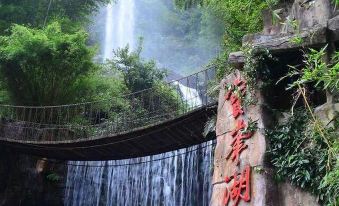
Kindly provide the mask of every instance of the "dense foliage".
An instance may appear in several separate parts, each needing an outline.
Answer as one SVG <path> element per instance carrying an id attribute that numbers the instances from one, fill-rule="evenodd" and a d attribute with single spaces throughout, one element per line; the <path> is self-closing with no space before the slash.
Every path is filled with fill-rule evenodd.
<path id="1" fill-rule="evenodd" d="M 167 84 L 165 82 L 166 72 L 164 69 L 158 68 L 154 60 L 147 61 L 141 57 L 142 47 L 142 41 L 140 41 L 137 51 L 130 51 L 128 46 L 118 49 L 114 51 L 114 57 L 109 64 L 113 70 L 118 71 L 122 74 L 123 81 L 130 93 L 135 93 L 133 97 L 129 97 L 133 105 L 139 108 L 139 112 L 151 112 L 166 115 L 167 113 L 176 114 L 184 106 L 181 102 L 177 92 Z M 144 91 L 139 94 L 138 91 Z"/>
<path id="2" fill-rule="evenodd" d="M 257 0 L 246 0 L 242 1 L 234 0 L 225 0 L 221 1 L 215 0 L 175 0 L 176 5 L 181 8 L 186 9 L 190 9 L 198 6 L 199 7 L 208 8 L 215 17 L 217 19 L 221 22 L 222 26 L 224 35 L 223 36 L 223 51 L 217 59 L 215 59 L 214 64 L 219 65 L 218 70 L 221 75 L 225 73 L 225 62 L 227 62 L 228 56 L 230 52 L 239 51 L 242 45 L 242 37 L 246 34 L 258 32 L 262 29 L 262 11 L 265 9 L 269 9 L 279 2 L 276 0 L 269 0 L 265 1 Z"/>
<path id="3" fill-rule="evenodd" d="M 267 135 L 270 141 L 271 148 L 269 152 L 271 162 L 276 169 L 276 174 L 275 176 L 278 181 L 283 181 L 288 180 L 293 184 L 318 196 L 321 202 L 331 205 L 339 204 L 338 193 L 339 189 L 338 174 L 338 155 L 339 143 L 335 129 L 329 129 L 323 130 L 329 142 L 323 138 L 317 127 L 308 115 L 308 112 L 304 110 L 298 110 L 293 115 L 286 117 L 283 123 L 277 126 L 273 130 L 268 130 Z M 338 128 L 339 122 L 336 120 L 334 128 Z M 330 143 L 331 149 L 327 144 Z M 336 153 L 336 155 L 331 154 Z"/>
<path id="4" fill-rule="evenodd" d="M 63 32 L 59 23 L 55 22 L 42 29 L 32 29 L 18 25 L 14 25 L 11 29 L 11 35 L 0 37 L 0 69 L 6 86 L 14 103 L 26 105 L 52 105 L 73 102 L 79 98 L 78 93 L 79 85 L 80 81 L 98 68 L 92 61 L 95 50 L 86 46 L 87 34 L 83 31 L 79 31 L 72 34 Z"/>
<path id="5" fill-rule="evenodd" d="M 71 0 L 73 1 L 65 0 L 60 0 L 56 1 L 46 0 L 0 0 L 0 34 L 3 34 L 13 23 L 17 24 L 26 25 L 30 25 L 34 27 L 40 27 L 44 25 L 51 20 L 58 18 L 69 19 L 66 24 L 75 24 L 82 23 L 88 20 L 89 14 L 99 9 L 100 5 L 110 2 L 110 0 Z"/>
<path id="6" fill-rule="evenodd" d="M 304 62 L 305 66 L 303 68 L 299 69 L 293 66 L 291 66 L 292 71 L 288 75 L 288 77 L 292 77 L 297 76 L 298 78 L 289 88 L 295 87 L 298 85 L 302 85 L 307 83 L 314 82 L 316 86 L 322 89 L 327 89 L 331 91 L 339 91 L 339 52 L 335 52 L 331 59 L 330 63 L 325 62 L 326 51 L 326 47 L 325 47 L 318 51 L 314 49 L 310 49 L 307 53 L 304 54 Z"/>
<path id="7" fill-rule="evenodd" d="M 112 66 L 118 70 L 123 74 L 123 78 L 126 85 L 130 92 L 135 92 L 154 87 L 157 82 L 161 82 L 165 77 L 166 73 L 164 69 L 157 68 L 155 61 L 151 60 L 152 61 L 147 61 L 141 58 L 142 45 L 141 47 L 142 42 L 140 42 L 137 50 L 130 52 L 128 45 L 124 48 L 120 48 L 115 51 L 113 60 L 111 62 Z"/>

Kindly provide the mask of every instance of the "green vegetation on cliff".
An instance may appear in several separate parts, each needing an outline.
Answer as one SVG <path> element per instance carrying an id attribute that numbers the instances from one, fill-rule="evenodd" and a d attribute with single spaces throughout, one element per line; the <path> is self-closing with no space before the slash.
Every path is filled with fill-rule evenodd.
<path id="1" fill-rule="evenodd" d="M 223 48 L 225 53 L 224 58 L 228 58 L 229 52 L 237 51 L 241 48 L 242 38 L 245 34 L 254 33 L 262 30 L 262 12 L 264 9 L 268 9 L 278 2 L 275 0 L 269 0 L 265 1 L 259 0 L 246 0 L 242 1 L 234 0 L 226 0 L 222 1 L 214 0 L 175 0 L 176 5 L 180 8 L 187 9 L 191 9 L 195 7 L 204 7 L 209 9 L 217 18 L 222 24 L 224 31 L 223 44 Z"/>
<path id="2" fill-rule="evenodd" d="M 267 137 L 269 138 L 271 147 L 269 151 L 270 161 L 276 169 L 275 178 L 279 181 L 290 181 L 292 184 L 312 193 L 318 197 L 320 202 L 326 205 L 338 205 L 339 201 L 338 197 L 339 185 L 339 167 L 338 156 L 339 148 L 338 133 L 336 129 L 339 125 L 339 121 L 335 119 L 333 128 L 323 128 L 319 131 L 319 126 L 323 127 L 320 121 L 314 122 L 306 109 L 299 109 L 292 115 L 287 117 L 283 122 L 267 132 Z"/>
<path id="3" fill-rule="evenodd" d="M 286 77 L 290 84 L 286 88 L 294 91 L 293 107 L 295 112 L 273 128 L 266 132 L 271 146 L 269 153 L 270 160 L 275 170 L 275 176 L 278 181 L 289 181 L 294 185 L 312 193 L 318 197 L 321 204 L 328 205 L 339 205 L 339 167 L 338 160 L 339 154 L 338 127 L 338 114 L 334 114 L 331 126 L 325 125 L 316 117 L 312 103 L 309 99 L 309 94 L 316 91 L 322 93 L 328 92 L 338 94 L 339 82 L 338 77 L 339 53 L 335 52 L 329 62 L 325 62 L 326 48 L 319 50 L 305 49 L 302 64 L 290 68 L 291 70 Z M 267 51 L 256 51 L 249 45 L 242 47 L 242 37 L 247 34 L 258 32 L 262 30 L 262 10 L 271 8 L 280 1 L 249 1 L 226 0 L 222 1 L 212 0 L 175 0 L 176 5 L 182 9 L 188 10 L 201 7 L 210 9 L 215 16 L 223 23 L 224 32 L 223 43 L 223 53 L 213 63 L 218 66 L 220 78 L 234 71 L 234 69 L 226 64 L 230 52 L 242 50 L 245 55 L 245 64 L 242 71 L 246 79 L 250 89 L 258 89 L 273 88 L 277 85 L 271 78 L 273 74 L 264 63 L 272 57 Z M 245 99 L 245 104 L 256 102 Z M 298 99 L 302 106 L 295 106 Z M 262 80 L 262 84 L 258 85 L 258 79 Z"/>

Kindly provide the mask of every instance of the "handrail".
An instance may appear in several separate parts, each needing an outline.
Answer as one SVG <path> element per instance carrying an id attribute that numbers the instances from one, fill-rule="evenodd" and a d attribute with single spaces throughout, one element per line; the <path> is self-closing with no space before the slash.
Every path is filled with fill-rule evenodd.
<path id="1" fill-rule="evenodd" d="M 177 80 L 167 82 L 166 92 L 161 96 L 154 91 L 155 87 L 124 95 L 110 99 L 64 105 L 46 106 L 28 106 L 0 105 L 0 139 L 7 139 L 33 141 L 37 142 L 42 141 L 60 141 L 76 139 L 87 139 L 100 136 L 124 132 L 149 125 L 163 122 L 169 119 L 175 118 L 216 101 L 208 95 L 208 90 L 209 82 L 215 80 L 216 76 L 216 67 L 208 67 L 208 68 Z M 127 103 L 116 109 L 113 103 L 118 98 L 123 99 Z"/>

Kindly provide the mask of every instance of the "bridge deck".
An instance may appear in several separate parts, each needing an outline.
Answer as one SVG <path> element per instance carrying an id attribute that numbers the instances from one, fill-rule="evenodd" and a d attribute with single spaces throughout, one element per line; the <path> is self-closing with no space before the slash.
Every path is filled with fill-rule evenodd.
<path id="1" fill-rule="evenodd" d="M 157 154 L 187 147 L 201 143 L 215 138 L 215 135 L 210 135 L 207 137 L 203 137 L 203 133 L 204 125 L 209 117 L 211 117 L 216 111 L 216 103 L 212 103 L 198 108 L 178 117 L 156 124 L 149 125 L 145 127 L 141 127 L 127 132 L 115 134 L 110 136 L 100 137 L 93 139 L 79 140 L 59 142 L 34 142 L 15 140 L 0 140 L 0 144 L 15 151 L 21 152 L 44 157 L 65 160 L 115 160 L 139 157 Z"/>

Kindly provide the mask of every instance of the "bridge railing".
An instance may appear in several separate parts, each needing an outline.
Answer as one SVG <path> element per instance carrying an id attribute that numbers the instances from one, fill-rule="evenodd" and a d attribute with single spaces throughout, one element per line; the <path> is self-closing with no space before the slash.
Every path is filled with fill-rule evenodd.
<path id="1" fill-rule="evenodd" d="M 91 139 L 123 132 L 127 132 L 137 128 L 144 127 L 171 119 L 172 119 L 215 101 L 208 94 L 209 83 L 215 80 L 216 70 L 213 66 L 204 70 L 178 80 L 167 83 L 160 83 L 156 87 L 121 96 L 113 97 L 107 100 L 66 105 L 50 106 L 24 106 L 0 105 L 0 139 L 20 140 L 36 142 L 49 141 L 59 141 L 83 139 Z"/>

